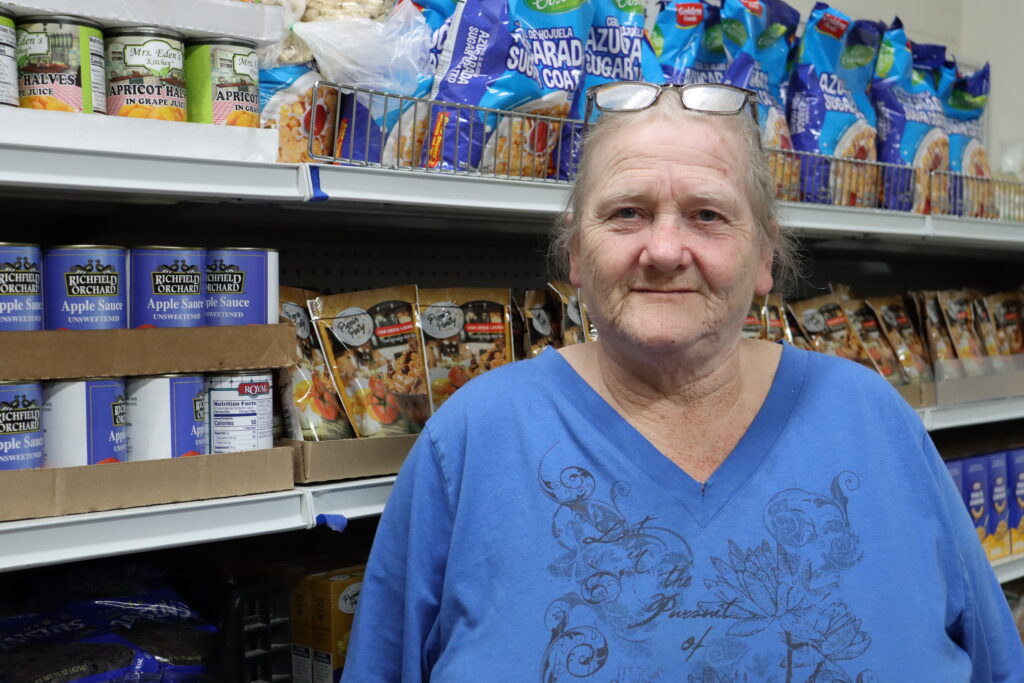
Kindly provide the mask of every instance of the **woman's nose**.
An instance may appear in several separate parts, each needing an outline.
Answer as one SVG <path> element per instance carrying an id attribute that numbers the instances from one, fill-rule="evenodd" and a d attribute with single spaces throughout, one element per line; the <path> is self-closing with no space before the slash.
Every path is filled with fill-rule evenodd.
<path id="1" fill-rule="evenodd" d="M 685 228 L 681 219 L 677 216 L 666 215 L 656 217 L 647 230 L 647 239 L 640 256 L 640 265 L 644 267 L 650 267 L 661 271 L 668 272 L 687 267 L 692 263 L 693 258 Z"/>

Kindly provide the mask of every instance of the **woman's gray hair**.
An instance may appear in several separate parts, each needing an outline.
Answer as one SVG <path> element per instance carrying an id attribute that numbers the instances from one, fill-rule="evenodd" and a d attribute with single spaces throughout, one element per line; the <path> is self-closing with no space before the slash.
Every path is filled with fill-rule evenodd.
<path id="1" fill-rule="evenodd" d="M 767 240 L 773 250 L 773 269 L 774 291 L 786 293 L 795 285 L 799 275 L 798 242 L 791 232 L 779 224 L 776 197 L 776 182 L 769 165 L 769 160 L 760 143 L 760 133 L 751 116 L 744 112 L 737 116 L 716 116 L 686 111 L 670 96 L 663 96 L 656 105 L 644 111 L 629 113 L 606 113 L 594 124 L 590 125 L 583 139 L 575 185 L 569 198 L 566 210 L 556 219 L 549 250 L 551 264 L 558 279 L 567 279 L 570 243 L 578 232 L 580 218 L 589 199 L 592 176 L 601 170 L 591 168 L 596 152 L 615 134 L 626 127 L 635 127 L 655 117 L 683 120 L 692 117 L 699 117 L 703 120 L 714 119 L 723 127 L 739 137 L 747 153 L 746 191 L 754 219 L 762 239 Z"/>

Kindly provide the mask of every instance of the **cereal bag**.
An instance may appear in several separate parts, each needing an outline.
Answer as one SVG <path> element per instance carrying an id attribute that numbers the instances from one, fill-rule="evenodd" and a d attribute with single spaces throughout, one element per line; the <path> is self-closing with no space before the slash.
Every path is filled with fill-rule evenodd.
<path id="1" fill-rule="evenodd" d="M 525 296 L 523 312 L 526 320 L 525 353 L 525 358 L 533 358 L 549 346 L 556 348 L 561 347 L 561 324 L 560 303 L 556 306 L 554 299 L 554 293 L 547 290 L 528 290 Z"/>
<path id="2" fill-rule="evenodd" d="M 354 437 L 354 432 L 341 404 L 331 376 L 331 372 L 316 339 L 309 316 L 307 302 L 321 295 L 313 291 L 283 286 L 278 289 L 281 322 L 290 322 L 295 325 L 298 364 L 280 371 L 280 394 L 287 439 L 316 441 Z"/>
<path id="3" fill-rule="evenodd" d="M 990 370 L 987 362 L 984 343 L 978 335 L 974 322 L 974 311 L 969 294 L 963 290 L 948 290 L 937 293 L 937 300 L 943 315 L 953 343 L 956 356 L 967 376 L 982 376 Z"/>
<path id="4" fill-rule="evenodd" d="M 882 37 L 870 94 L 877 114 L 878 152 L 880 161 L 909 167 L 906 171 L 899 169 L 885 169 L 883 180 L 883 208 L 926 213 L 930 211 L 930 171 L 948 169 L 948 139 L 943 129 L 944 120 L 935 77 L 944 60 L 944 48 L 936 45 L 913 45 L 907 38 L 901 21 L 897 18 Z"/>
<path id="5" fill-rule="evenodd" d="M 989 63 L 970 75 L 961 76 L 953 69 L 955 77 L 940 91 L 949 141 L 949 170 L 954 173 L 963 174 L 968 178 L 952 177 L 949 187 L 949 214 L 994 219 L 999 217 L 998 208 L 995 204 L 995 193 L 992 184 L 982 179 L 992 178 L 992 172 L 985 149 L 981 142 L 983 134 L 980 119 L 986 106 L 989 89 Z"/>
<path id="6" fill-rule="evenodd" d="M 510 291 L 505 289 L 453 288 L 449 289 L 420 289 L 418 309 L 422 328 L 431 402 L 434 412 L 457 390 L 471 379 L 489 370 L 512 361 L 512 339 L 509 309 L 511 302 Z"/>
<path id="7" fill-rule="evenodd" d="M 997 343 L 1002 355 L 1010 355 L 1024 353 L 1024 333 L 1021 322 L 1021 299 L 1018 292 L 1002 292 L 985 297 L 986 308 L 991 316 L 996 332 Z"/>
<path id="8" fill-rule="evenodd" d="M 696 83 L 719 83 L 724 82 L 728 59 L 723 40 L 720 8 L 703 0 L 694 1 L 670 0 L 658 15 L 651 34 L 651 41 L 666 82 L 677 84 Z"/>
<path id="9" fill-rule="evenodd" d="M 886 27 L 879 21 L 855 20 L 846 35 L 846 41 L 838 63 L 837 73 L 849 92 L 859 112 L 870 131 L 869 136 L 863 127 L 857 126 L 837 142 L 835 156 L 868 161 L 877 161 L 876 125 L 877 117 L 869 93 L 882 35 Z M 845 172 L 832 173 L 832 197 L 834 202 L 840 205 L 866 207 L 872 208 L 877 207 L 881 177 L 878 167 L 855 164 L 845 164 Z"/>
<path id="10" fill-rule="evenodd" d="M 785 76 L 788 57 L 799 19 L 799 13 L 782 0 L 725 0 L 721 13 L 724 45 L 730 59 L 725 78 L 726 82 L 755 91 L 759 98 L 758 108 L 763 141 L 766 148 L 787 150 L 793 148 L 781 94 L 781 83 Z M 777 195 L 781 200 L 799 200 L 798 186 L 799 160 L 787 155 L 771 154 L 770 165 L 777 184 Z"/>
<path id="11" fill-rule="evenodd" d="M 313 112 L 313 88 L 321 77 L 312 64 L 279 66 L 259 71 L 261 127 L 279 130 L 279 162 L 298 163 L 315 161 L 308 156 L 309 138 L 312 134 L 312 153 L 331 157 L 334 141 L 334 131 L 337 100 L 337 91 L 330 88 L 320 88 L 317 98 L 316 112 Z"/>
<path id="12" fill-rule="evenodd" d="M 593 4 L 574 0 L 463 0 L 456 8 L 434 86 L 433 100 L 554 117 L 550 119 L 511 118 L 493 113 L 476 113 L 440 104 L 432 106 L 429 122 L 429 143 L 424 151 L 426 167 L 481 171 L 503 175 L 542 178 L 557 171 L 561 123 L 558 119 L 567 117 L 583 76 L 585 44 L 594 10 Z"/>
<path id="13" fill-rule="evenodd" d="M 415 285 L 317 297 L 309 302 L 309 309 L 321 348 L 331 369 L 332 378 L 358 437 L 369 437 L 418 433 L 431 413 L 427 379 L 424 367 L 417 303 L 417 289 Z"/>
<path id="14" fill-rule="evenodd" d="M 832 157 L 875 160 L 875 131 L 861 110 L 840 73 L 840 64 L 844 59 L 850 67 L 866 59 L 870 62 L 874 55 L 867 50 L 848 49 L 847 44 L 854 24 L 848 16 L 819 1 L 812 11 L 802 39 L 795 69 L 790 82 L 788 106 L 788 120 L 794 149 Z M 800 191 L 803 202 L 849 204 L 865 192 L 865 168 L 847 163 L 835 163 L 824 157 L 805 158 L 801 168 Z"/>
<path id="15" fill-rule="evenodd" d="M 924 345 L 911 320 L 902 298 L 898 295 L 888 297 L 874 297 L 866 301 L 876 314 L 881 327 L 897 355 L 904 372 L 911 381 L 932 381 L 933 376 Z"/>
<path id="16" fill-rule="evenodd" d="M 864 347 L 856 331 L 844 311 L 840 297 L 834 293 L 807 300 L 792 303 L 790 307 L 805 335 L 809 339 L 814 350 L 860 363 L 876 371 L 876 366 Z"/>
<path id="17" fill-rule="evenodd" d="M 589 322 L 582 308 L 578 290 L 570 284 L 560 281 L 554 281 L 548 284 L 555 295 L 556 299 L 561 305 L 561 320 L 562 346 L 566 346 L 579 343 L 584 343 L 588 341 Z"/>
<path id="18" fill-rule="evenodd" d="M 864 299 L 847 299 L 842 306 L 868 354 L 881 375 L 894 386 L 902 386 L 908 384 L 908 379 L 902 369 L 900 360 L 883 331 L 873 310 Z"/>

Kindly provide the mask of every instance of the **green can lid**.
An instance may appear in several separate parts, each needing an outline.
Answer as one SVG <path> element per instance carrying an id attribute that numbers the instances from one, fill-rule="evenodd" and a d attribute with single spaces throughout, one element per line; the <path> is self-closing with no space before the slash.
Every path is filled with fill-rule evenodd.
<path id="1" fill-rule="evenodd" d="M 32 15 L 18 18 L 16 23 L 20 26 L 24 24 L 40 23 L 49 24 L 66 24 L 77 25 L 102 30 L 101 24 L 93 20 L 72 15 Z"/>
<path id="2" fill-rule="evenodd" d="M 119 28 L 107 29 L 104 34 L 106 38 L 133 36 L 162 37 L 184 42 L 184 34 L 178 32 L 173 30 L 160 27 L 123 27 Z"/>
<path id="3" fill-rule="evenodd" d="M 243 39 L 221 38 L 197 38 L 186 41 L 186 46 L 191 47 L 207 45 L 221 45 L 246 48 L 252 50 L 256 50 L 256 42 Z"/>

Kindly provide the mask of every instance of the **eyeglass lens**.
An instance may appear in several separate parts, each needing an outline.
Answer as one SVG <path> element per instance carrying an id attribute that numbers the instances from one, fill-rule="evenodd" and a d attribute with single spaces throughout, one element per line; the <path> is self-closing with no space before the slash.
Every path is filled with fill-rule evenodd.
<path id="1" fill-rule="evenodd" d="M 740 112 L 746 100 L 746 95 L 742 92 L 732 88 L 724 87 L 713 84 L 708 84 L 702 87 L 683 88 L 680 92 L 684 108 L 707 112 L 732 113 Z"/>
<path id="2" fill-rule="evenodd" d="M 606 85 L 595 92 L 595 103 L 598 108 L 615 111 L 627 111 L 644 109 L 653 103 L 661 89 L 658 85 L 643 83 L 617 83 Z"/>

